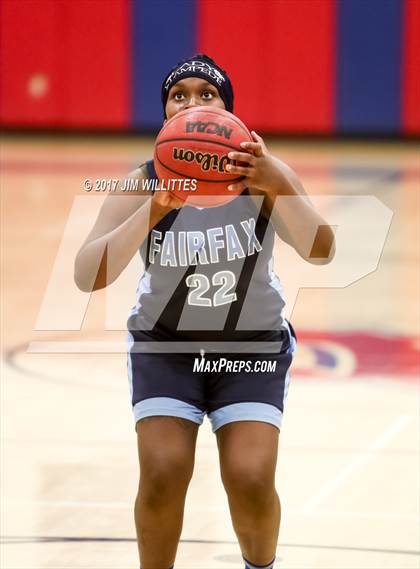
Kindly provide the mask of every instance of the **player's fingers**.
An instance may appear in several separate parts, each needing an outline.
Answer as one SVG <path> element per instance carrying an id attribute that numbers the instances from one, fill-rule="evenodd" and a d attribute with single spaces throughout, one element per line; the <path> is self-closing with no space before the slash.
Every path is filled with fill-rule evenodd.
<path id="1" fill-rule="evenodd" d="M 253 153 L 255 157 L 256 156 L 259 157 L 263 155 L 263 151 L 262 146 L 260 142 L 241 142 L 241 147 Z"/>
<path id="2" fill-rule="evenodd" d="M 249 167 L 230 164 L 226 165 L 226 171 L 232 174 L 236 174 L 242 176 L 249 176 L 251 172 Z"/>
<path id="3" fill-rule="evenodd" d="M 232 184 L 230 184 L 227 189 L 230 191 L 236 191 L 240 192 L 244 190 L 247 186 L 246 182 L 242 181 Z"/>
<path id="4" fill-rule="evenodd" d="M 229 152 L 228 156 L 231 160 L 235 160 L 241 162 L 252 164 L 254 163 L 254 157 L 253 155 L 249 153 L 239 152 Z"/>
<path id="5" fill-rule="evenodd" d="M 251 131 L 251 133 L 254 139 L 259 145 L 259 151 L 256 152 L 256 156 L 261 156 L 263 155 L 266 148 L 263 138 L 256 133 L 255 131 Z"/>
<path id="6" fill-rule="evenodd" d="M 244 141 L 240 143 L 240 145 L 241 147 L 250 151 L 252 151 L 259 146 L 259 143 L 255 142 L 248 141 Z"/>

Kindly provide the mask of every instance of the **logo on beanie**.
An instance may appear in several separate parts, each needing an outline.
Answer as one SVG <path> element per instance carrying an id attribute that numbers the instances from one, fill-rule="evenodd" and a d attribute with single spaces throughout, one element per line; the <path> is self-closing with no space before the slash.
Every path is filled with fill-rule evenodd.
<path id="1" fill-rule="evenodd" d="M 186 122 L 186 132 L 189 133 L 196 132 L 201 133 L 214 134 L 220 136 L 222 136 L 227 139 L 230 139 L 233 129 L 229 128 L 222 124 L 214 122 L 193 121 L 195 122 Z"/>
<path id="2" fill-rule="evenodd" d="M 168 90 L 175 79 L 184 74 L 188 72 L 198 73 L 210 77 L 214 81 L 221 87 L 226 80 L 226 79 L 220 71 L 211 65 L 205 62 L 197 60 L 193 60 L 183 64 L 170 74 L 166 81 L 164 86 L 165 90 Z"/>

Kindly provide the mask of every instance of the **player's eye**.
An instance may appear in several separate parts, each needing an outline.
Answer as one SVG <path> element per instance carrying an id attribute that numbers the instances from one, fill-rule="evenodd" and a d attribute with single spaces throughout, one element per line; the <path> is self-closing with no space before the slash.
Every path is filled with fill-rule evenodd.
<path id="1" fill-rule="evenodd" d="M 183 93 L 181 91 L 177 91 L 179 92 L 176 92 L 173 96 L 174 99 L 178 101 L 181 101 L 184 97 Z"/>
<path id="2" fill-rule="evenodd" d="M 210 91 L 203 91 L 202 96 L 203 98 L 207 100 L 211 100 L 214 96 L 212 92 Z"/>

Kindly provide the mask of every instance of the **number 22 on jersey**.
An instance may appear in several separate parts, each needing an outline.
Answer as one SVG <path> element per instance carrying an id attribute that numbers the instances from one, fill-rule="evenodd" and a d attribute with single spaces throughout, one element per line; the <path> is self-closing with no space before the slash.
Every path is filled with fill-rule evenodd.
<path id="1" fill-rule="evenodd" d="M 229 292 L 235 287 L 236 281 L 235 274 L 230 271 L 225 270 L 214 273 L 212 277 L 211 282 L 207 276 L 203 274 L 197 274 L 189 275 L 186 279 L 186 285 L 191 289 L 188 295 L 187 301 L 189 305 L 204 307 L 215 307 L 231 303 L 237 300 L 237 296 L 236 292 Z M 210 288 L 211 284 L 217 288 L 212 297 L 204 296 Z"/>

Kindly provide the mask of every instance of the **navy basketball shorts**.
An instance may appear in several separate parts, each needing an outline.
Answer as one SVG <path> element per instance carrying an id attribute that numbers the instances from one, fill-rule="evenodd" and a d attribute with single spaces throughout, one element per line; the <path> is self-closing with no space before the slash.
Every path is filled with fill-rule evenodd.
<path id="1" fill-rule="evenodd" d="M 171 416 L 189 420 L 200 425 L 207 413 L 214 432 L 226 424 L 239 421 L 259 421 L 271 424 L 280 429 L 282 423 L 284 407 L 290 381 L 290 374 L 289 370 L 296 347 L 296 336 L 290 323 L 285 322 L 287 332 L 278 353 L 236 353 L 232 354 L 218 353 L 140 353 L 129 348 L 142 338 L 134 331 L 129 332 L 128 372 L 134 418 L 135 423 L 146 417 L 157 416 Z"/>

